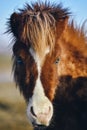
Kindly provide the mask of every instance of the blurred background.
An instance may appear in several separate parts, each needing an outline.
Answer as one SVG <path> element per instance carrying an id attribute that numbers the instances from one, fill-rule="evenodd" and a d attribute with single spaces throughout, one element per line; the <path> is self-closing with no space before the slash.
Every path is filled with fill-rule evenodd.
<path id="1" fill-rule="evenodd" d="M 11 40 L 11 36 L 7 34 L 3 33 L 7 31 L 7 27 L 6 23 L 11 14 L 19 8 L 23 8 L 23 7 L 26 2 L 29 3 L 34 1 L 35 3 L 35 0 L 4 0 L 0 2 L 0 130 L 21 130 L 31 130 L 32 128 L 28 121 L 26 114 L 26 105 L 24 100 L 22 96 L 15 85 L 13 81 L 12 71 L 12 63 L 11 58 L 12 52 L 11 48 L 12 48 Z M 81 25 L 84 20 L 87 19 L 87 1 L 85 0 L 49 0 L 50 2 L 55 3 L 62 3 L 64 7 L 69 7 L 70 11 L 72 12 L 72 16 L 75 20 L 76 21 L 78 26 Z M 44 0 L 43 0 L 41 1 L 46 1 Z M 39 1 L 41 0 L 37 0 Z"/>

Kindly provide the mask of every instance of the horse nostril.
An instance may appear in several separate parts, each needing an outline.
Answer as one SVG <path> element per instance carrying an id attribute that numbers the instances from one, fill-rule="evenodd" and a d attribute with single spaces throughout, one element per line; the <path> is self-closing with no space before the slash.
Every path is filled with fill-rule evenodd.
<path id="1" fill-rule="evenodd" d="M 32 115 L 36 117 L 36 114 L 34 113 L 33 106 L 32 105 L 30 110 L 32 114 Z"/>

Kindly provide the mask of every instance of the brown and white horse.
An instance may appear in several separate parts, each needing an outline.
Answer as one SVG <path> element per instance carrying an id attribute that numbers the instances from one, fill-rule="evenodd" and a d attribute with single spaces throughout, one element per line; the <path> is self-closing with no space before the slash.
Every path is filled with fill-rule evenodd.
<path id="1" fill-rule="evenodd" d="M 27 4 L 25 8 L 13 13 L 10 18 L 9 23 L 9 27 L 8 31 L 13 34 L 14 39 L 13 50 L 13 62 L 14 60 L 13 66 L 15 82 L 19 87 L 20 91 L 22 92 L 27 103 L 27 114 L 30 121 L 34 127 L 35 130 L 41 128 L 45 127 L 45 129 L 50 130 L 87 130 L 87 39 L 84 32 L 83 27 L 79 29 L 79 28 L 75 27 L 74 22 L 68 23 L 69 15 L 68 9 L 64 9 L 61 5 L 53 5 L 45 3 L 36 3 L 31 5 L 31 6 Z"/>

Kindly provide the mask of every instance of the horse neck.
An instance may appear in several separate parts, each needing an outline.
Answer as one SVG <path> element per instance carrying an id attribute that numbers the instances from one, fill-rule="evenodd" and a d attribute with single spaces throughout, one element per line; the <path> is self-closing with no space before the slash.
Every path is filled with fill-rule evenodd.
<path id="1" fill-rule="evenodd" d="M 82 34 L 81 30 L 75 29 L 74 27 L 70 26 L 68 26 L 66 31 L 64 31 L 64 33 L 58 42 L 59 46 L 60 44 L 61 52 L 61 61 L 59 65 L 58 70 L 60 76 L 63 75 L 72 75 L 73 78 L 80 77 L 82 76 L 83 78 L 84 76 L 87 77 L 87 41 L 85 37 L 84 32 Z"/>
<path id="2" fill-rule="evenodd" d="M 75 47 L 76 51 L 77 49 L 79 53 L 80 51 L 81 53 L 84 57 L 87 57 L 87 39 L 86 34 L 84 29 L 83 31 L 83 26 L 80 28 L 75 27 L 74 23 L 73 23 L 69 25 L 68 26 L 67 28 L 64 32 L 63 39 L 64 39 L 66 43 L 70 44 L 71 46 Z"/>

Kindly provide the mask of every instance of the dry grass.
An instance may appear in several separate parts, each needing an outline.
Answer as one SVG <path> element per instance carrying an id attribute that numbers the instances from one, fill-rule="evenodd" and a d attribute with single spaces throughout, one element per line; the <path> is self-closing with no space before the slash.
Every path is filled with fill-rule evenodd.
<path id="1" fill-rule="evenodd" d="M 0 57 L 0 72 L 3 71 L 11 71 L 11 67 L 12 69 L 11 64 L 12 64 L 11 57 L 8 55 L 1 54 Z"/>
<path id="2" fill-rule="evenodd" d="M 19 130 L 32 130 L 31 126 L 29 125 L 28 120 L 26 114 L 26 105 L 23 98 L 22 97 L 17 89 L 15 88 L 13 83 L 3 83 L 1 84 L 0 85 L 0 130 L 16 130 L 14 129 Z"/>

